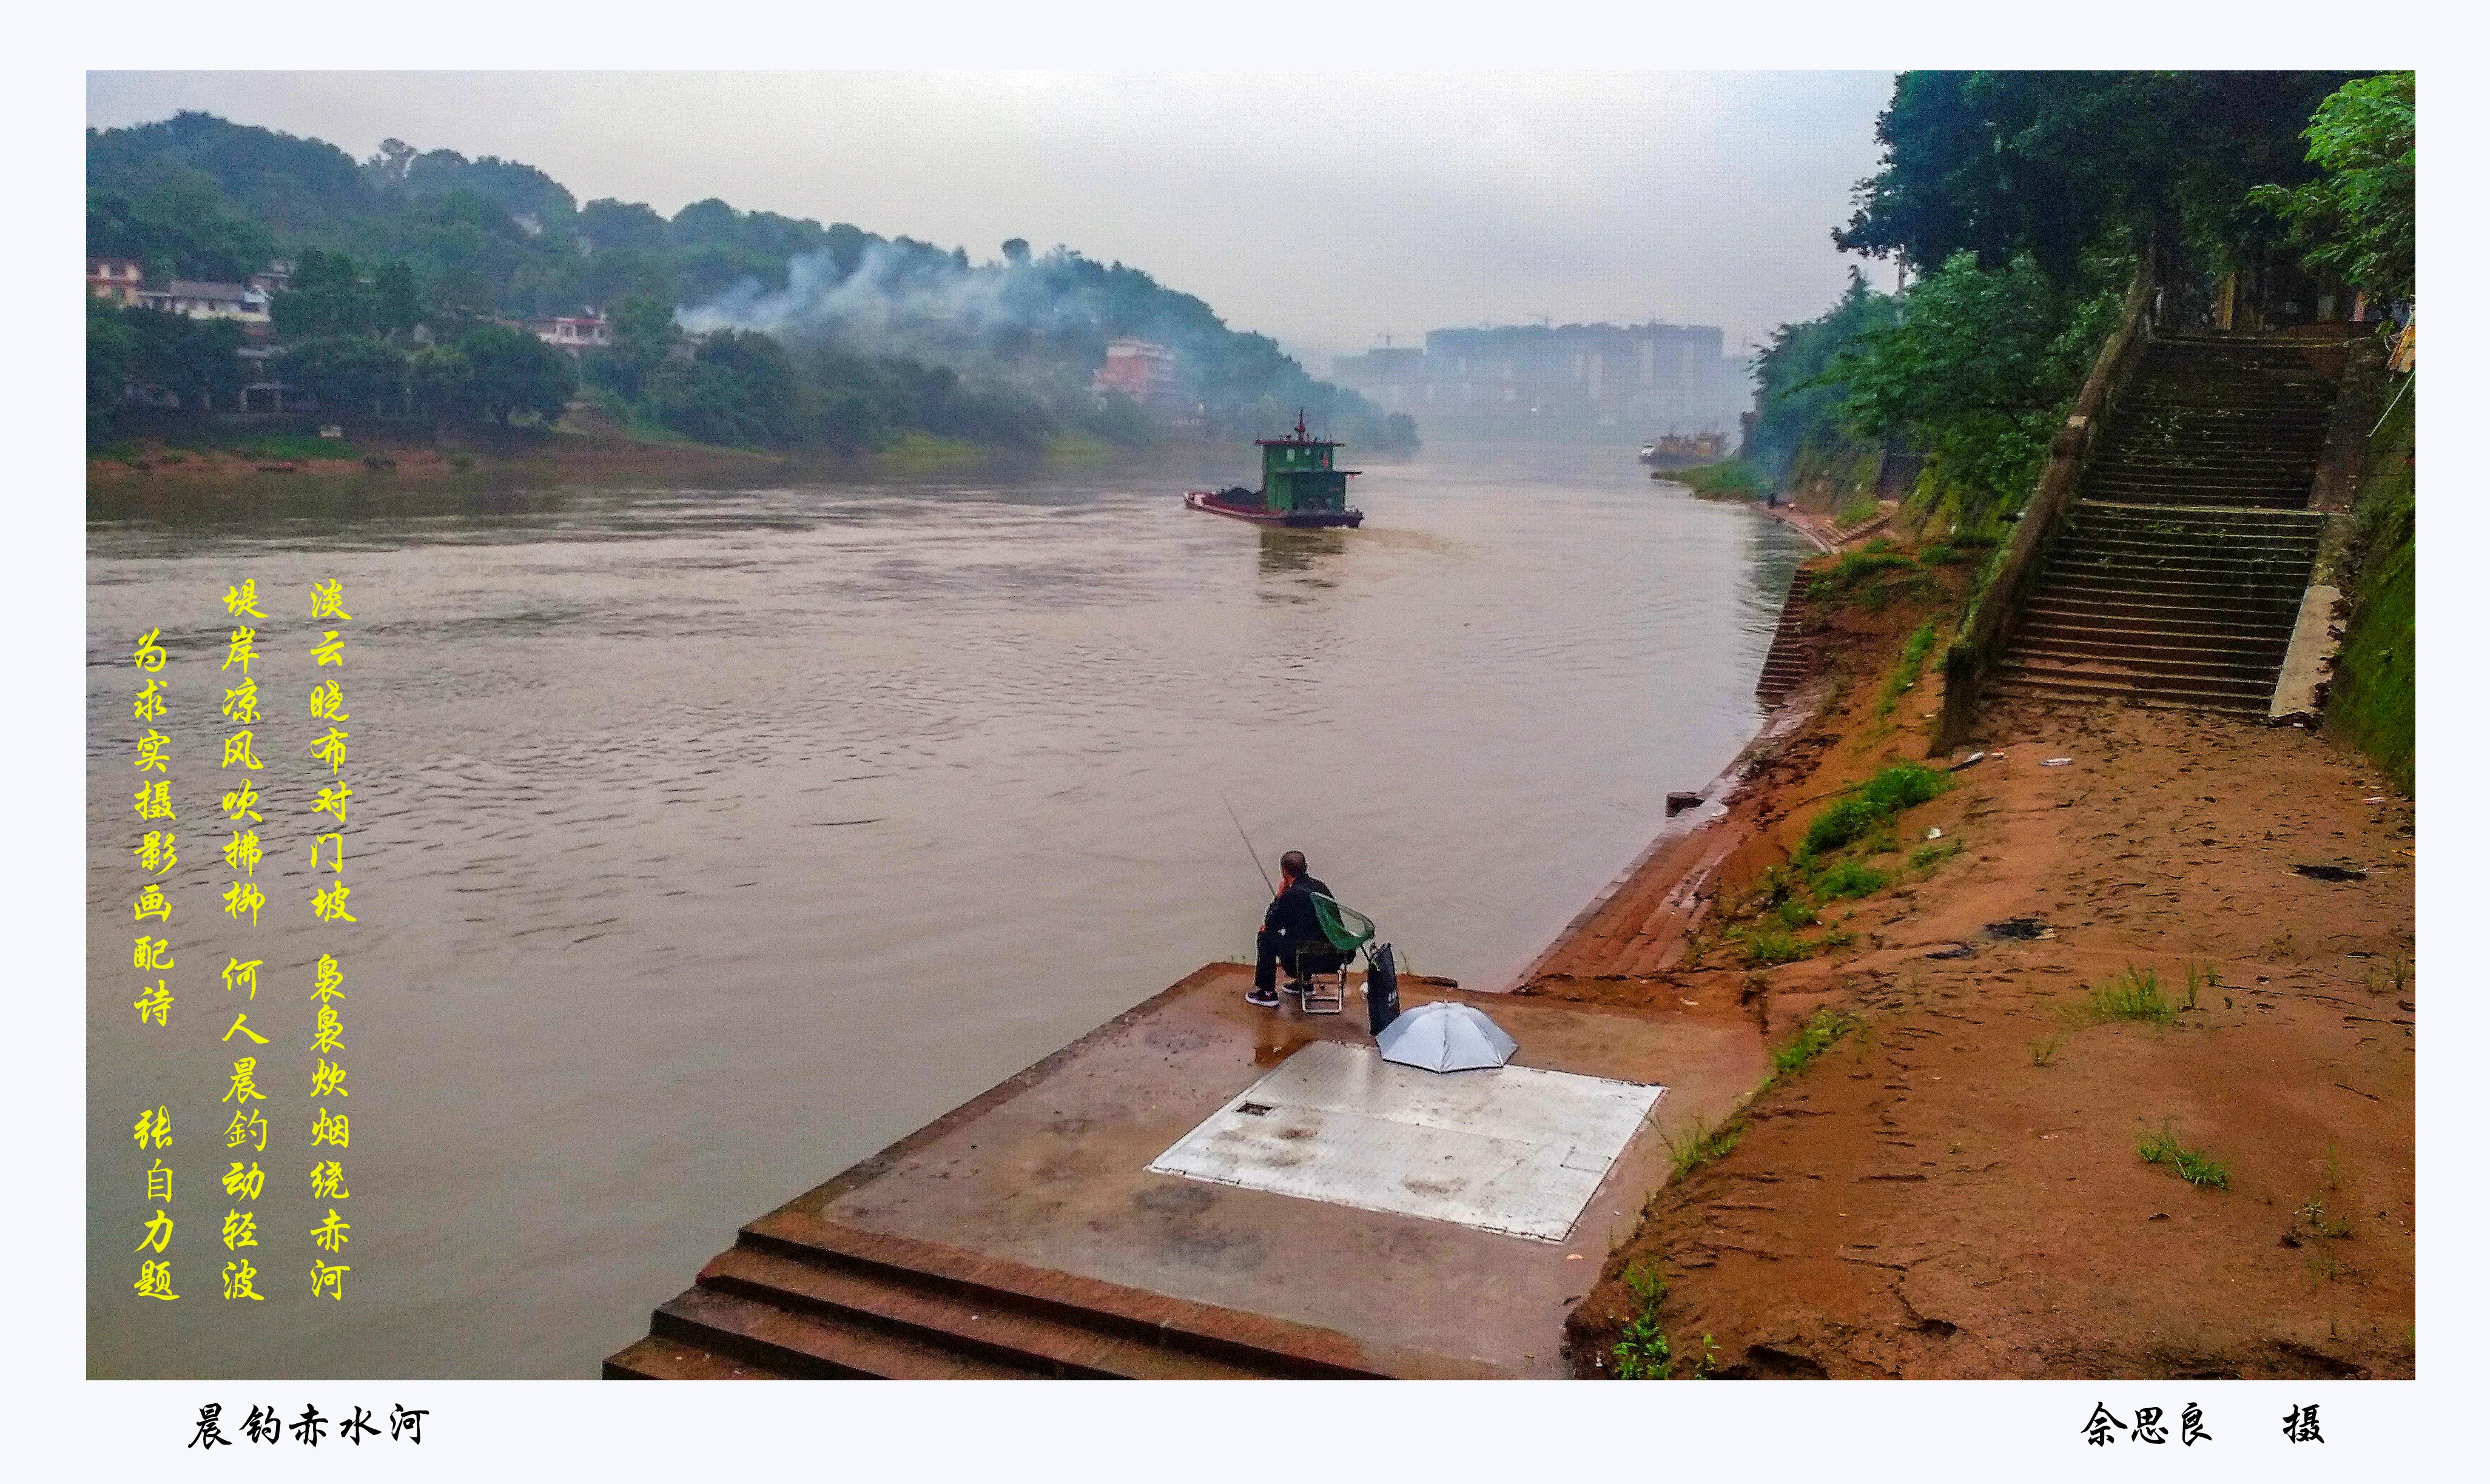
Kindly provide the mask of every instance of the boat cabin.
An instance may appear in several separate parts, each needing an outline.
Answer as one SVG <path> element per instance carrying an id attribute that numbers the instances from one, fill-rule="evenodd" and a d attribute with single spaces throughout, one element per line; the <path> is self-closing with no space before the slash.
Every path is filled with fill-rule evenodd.
<path id="1" fill-rule="evenodd" d="M 1310 439 L 1301 413 L 1291 437 L 1256 441 L 1262 451 L 1262 499 L 1265 509 L 1274 513 L 1335 512 L 1346 509 L 1346 479 L 1358 471 L 1334 468 L 1337 442 Z"/>

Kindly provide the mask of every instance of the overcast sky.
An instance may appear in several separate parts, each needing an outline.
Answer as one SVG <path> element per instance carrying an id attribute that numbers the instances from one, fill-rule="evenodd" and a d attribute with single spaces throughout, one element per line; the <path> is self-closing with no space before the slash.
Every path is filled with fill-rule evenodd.
<path id="1" fill-rule="evenodd" d="M 361 159 L 386 138 L 534 163 L 578 196 L 645 201 L 667 214 L 701 197 L 926 240 L 987 259 L 1011 236 L 1130 264 L 1207 301 L 1233 327 L 1272 333 L 1321 375 L 1329 356 L 1452 325 L 1646 318 L 1723 326 L 1732 346 L 1825 307 L 1851 265 L 1827 237 L 1847 216 L 1850 186 L 1875 167 L 1872 120 L 1891 93 L 1891 73 L 1222 74 L 857 73 L 93 73 L 89 76 L 88 124 L 107 128 L 159 119 L 186 107 L 332 142 Z"/>

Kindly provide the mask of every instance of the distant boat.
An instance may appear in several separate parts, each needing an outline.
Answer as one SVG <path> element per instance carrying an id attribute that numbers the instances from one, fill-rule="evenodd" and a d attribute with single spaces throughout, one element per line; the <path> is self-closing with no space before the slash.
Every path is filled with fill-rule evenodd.
<path id="1" fill-rule="evenodd" d="M 1260 491 L 1249 491 L 1239 486 L 1217 491 L 1190 490 L 1183 498 L 1188 508 L 1266 526 L 1294 528 L 1359 527 L 1364 513 L 1346 504 L 1346 480 L 1360 471 L 1336 468 L 1334 451 L 1344 443 L 1309 438 L 1302 409 L 1291 437 L 1255 441 L 1262 450 L 1263 481 Z"/>

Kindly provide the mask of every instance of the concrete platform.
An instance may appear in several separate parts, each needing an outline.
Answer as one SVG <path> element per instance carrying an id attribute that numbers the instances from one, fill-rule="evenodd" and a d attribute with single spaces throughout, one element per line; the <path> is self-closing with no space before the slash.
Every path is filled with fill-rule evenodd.
<path id="1" fill-rule="evenodd" d="M 1150 1172 L 1150 1163 L 1304 1044 L 1317 1040 L 1371 1044 L 1356 997 L 1345 1015 L 1312 1017 L 1246 1005 L 1247 968 L 1213 963 L 938 1121 L 752 1224 L 693 1291 L 660 1311 L 651 1338 L 608 1362 L 608 1375 L 715 1375 L 726 1360 L 776 1374 L 893 1374 L 847 1357 L 853 1345 L 773 1335 L 777 1315 L 720 1307 L 727 1298 L 870 1329 L 875 1345 L 907 1344 L 1028 1374 L 1563 1375 L 1562 1321 L 1670 1166 L 1664 1135 L 1695 1117 L 1717 1119 L 1763 1075 L 1765 1051 L 1752 1022 L 1569 1004 L 1404 982 L 1404 1009 L 1440 998 L 1482 1007 L 1520 1042 L 1516 1065 L 1671 1089 L 1606 1172 L 1567 1240 L 1557 1242 Z M 1103 1336 L 1173 1347 L 1189 1358 L 1140 1368 L 1105 1354 Z M 977 1340 L 1001 1306 L 1014 1324 L 1057 1327 L 1023 1343 Z M 865 1281 L 909 1289 L 901 1299 L 824 1288 Z M 755 1263 L 811 1262 L 806 1275 L 757 1273 Z"/>

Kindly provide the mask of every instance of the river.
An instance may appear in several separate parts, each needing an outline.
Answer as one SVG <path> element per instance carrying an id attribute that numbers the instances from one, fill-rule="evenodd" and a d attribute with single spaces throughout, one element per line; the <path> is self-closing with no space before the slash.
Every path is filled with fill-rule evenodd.
<path id="1" fill-rule="evenodd" d="M 1162 473 L 933 478 L 744 490 L 562 489 L 248 503 L 198 500 L 96 515 L 89 529 L 89 1371 L 103 1377 L 580 1377 L 647 1329 L 648 1314 L 754 1217 L 1214 958 L 1244 956 L 1265 896 L 1222 795 L 1268 863 L 1291 846 L 1397 945 L 1404 968 L 1492 987 L 1516 972 L 1657 833 L 1666 791 L 1707 782 L 1756 728 L 1752 684 L 1802 541 L 1778 524 L 1647 479 L 1625 448 L 1438 445 L 1354 481 L 1369 523 L 1357 532 L 1271 532 L 1181 509 Z M 262 600 L 258 927 L 226 921 L 220 756 L 226 587 L 250 578 Z M 345 869 L 311 868 L 313 788 L 309 584 L 341 582 L 347 712 Z M 180 864 L 153 876 L 131 852 L 146 828 L 133 811 L 132 645 L 162 628 L 166 715 Z M 344 1092 L 312 1097 L 313 960 L 327 952 L 341 967 Z M 132 899 L 152 878 L 172 901 L 169 970 L 132 970 Z M 227 1149 L 234 1061 L 252 1054 L 268 1148 Z M 135 1241 L 163 1213 L 177 1302 L 137 1296 Z M 350 882 L 353 926 L 311 920 L 317 883 Z M 265 1168 L 260 1199 L 229 1198 L 220 1182 L 234 1155 Z M 139 1021 L 130 1002 L 159 977 L 175 997 L 164 1027 Z M 350 1114 L 349 1148 L 311 1146 L 319 1109 Z M 132 1119 L 168 1108 L 171 1146 L 139 1150 Z M 349 1266 L 341 1299 L 312 1294 L 312 1259 Z M 313 1199 L 314 1159 L 337 1158 L 350 1194 Z M 309 1234 L 333 1209 L 351 1225 L 343 1249 L 322 1254 Z M 220 983 L 231 957 L 262 959 L 256 997 Z M 251 1262 L 260 1300 L 222 1298 L 222 1271 Z M 253 1213 L 257 1247 L 223 1245 L 232 1210 Z M 148 1200 L 147 1173 L 161 1163 L 172 1200 Z"/>

